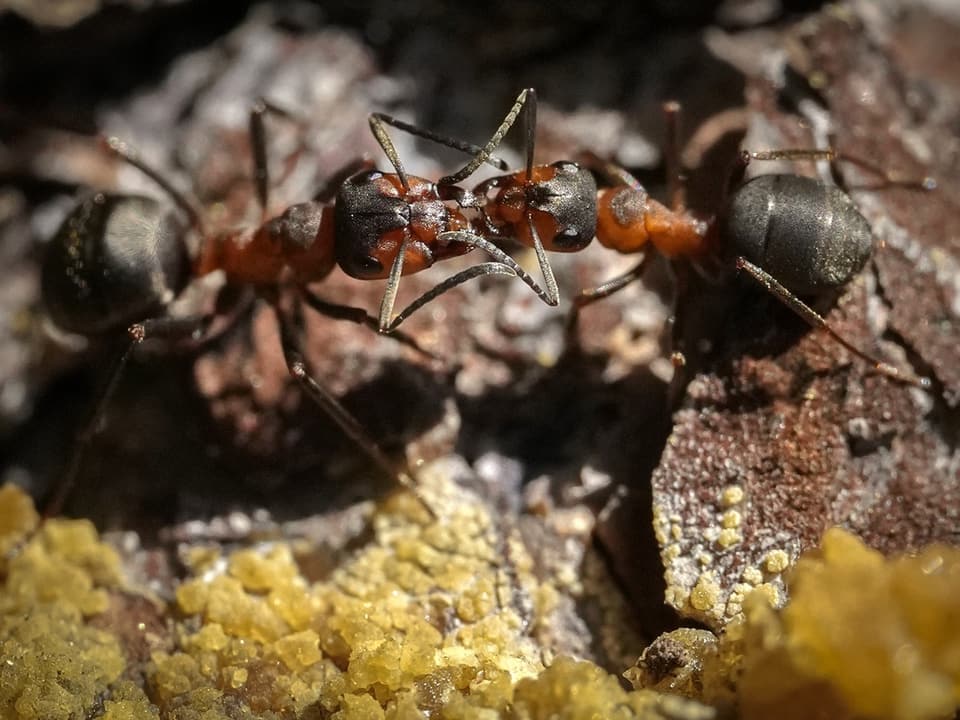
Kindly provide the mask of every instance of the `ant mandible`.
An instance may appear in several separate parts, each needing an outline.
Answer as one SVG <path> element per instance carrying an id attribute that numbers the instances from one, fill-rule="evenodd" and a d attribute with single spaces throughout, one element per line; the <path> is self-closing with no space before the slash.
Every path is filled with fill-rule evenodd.
<path id="1" fill-rule="evenodd" d="M 74 445 L 69 464 L 43 515 L 58 514 L 75 483 L 87 449 L 135 348 L 148 339 L 203 341 L 208 336 L 214 314 L 175 317 L 168 312 L 172 303 L 194 279 L 220 269 L 225 274 L 226 286 L 250 290 L 272 307 L 280 332 L 282 350 L 289 372 L 305 391 L 367 455 L 380 470 L 418 495 L 406 467 L 399 472 L 359 423 L 326 388 L 311 376 L 300 343 L 303 318 L 302 303 L 330 317 L 377 327 L 376 321 L 361 309 L 330 303 L 317 296 L 306 284 L 324 279 L 336 264 L 333 216 L 328 205 L 316 200 L 289 206 L 278 216 L 269 217 L 269 178 L 264 117 L 268 112 L 291 119 L 287 111 L 261 100 L 250 109 L 249 128 L 253 154 L 255 192 L 263 220 L 259 226 L 211 234 L 195 204 L 178 190 L 161 174 L 117 138 L 106 139 L 106 149 L 153 180 L 173 202 L 173 208 L 145 195 L 98 193 L 76 205 L 51 241 L 42 269 L 42 295 L 52 321 L 63 330 L 95 338 L 125 329 L 128 338 L 108 373 Z M 201 241 L 194 259 L 188 244 L 191 233 Z M 413 340 L 401 334 L 395 338 L 423 352 Z"/>

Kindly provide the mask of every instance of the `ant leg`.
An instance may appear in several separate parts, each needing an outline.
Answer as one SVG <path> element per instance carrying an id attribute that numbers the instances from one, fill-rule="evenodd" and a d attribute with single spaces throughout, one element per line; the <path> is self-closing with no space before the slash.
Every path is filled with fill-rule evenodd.
<path id="1" fill-rule="evenodd" d="M 681 394 L 686 385 L 687 361 L 685 337 L 685 324 L 688 313 L 688 303 L 682 302 L 682 298 L 687 294 L 690 281 L 691 268 L 689 264 L 673 262 L 667 265 L 671 269 L 673 290 L 671 300 L 672 316 L 669 320 L 669 356 L 674 370 L 668 386 L 665 399 L 667 413 L 671 415 L 677 408 L 682 398 Z"/>
<path id="2" fill-rule="evenodd" d="M 719 207 L 726 207 L 728 200 L 734 192 L 744 181 L 746 174 L 746 170 L 750 162 L 750 153 L 747 151 L 741 151 L 731 165 L 728 171 L 720 198 Z"/>
<path id="3" fill-rule="evenodd" d="M 823 317 L 803 302 L 764 270 L 739 256 L 736 260 L 736 267 L 746 271 L 752 278 L 813 327 L 825 330 L 839 343 L 848 350 L 866 362 L 873 365 L 877 371 L 897 381 L 907 383 L 923 389 L 930 389 L 931 381 L 925 377 L 918 376 L 909 370 L 901 369 L 875 358 L 853 345 L 831 327 Z"/>
<path id="4" fill-rule="evenodd" d="M 302 135 L 309 126 L 306 120 L 293 111 L 278 105 L 264 98 L 258 98 L 251 107 L 249 117 L 249 129 L 253 154 L 253 179 L 258 200 L 264 213 L 268 211 L 269 187 L 269 172 L 265 123 L 264 118 L 268 113 L 291 123 L 298 127 Z M 306 148 L 302 140 L 293 151 L 284 159 L 285 169 L 282 180 L 288 176 L 295 162 Z"/>
<path id="5" fill-rule="evenodd" d="M 302 324 L 302 317 L 298 303 L 292 319 L 283 312 L 278 305 L 274 303 L 273 308 L 280 329 L 282 350 L 290 374 L 301 386 L 313 401 L 317 403 L 384 474 L 413 494 L 433 518 L 436 514 L 420 494 L 412 478 L 412 474 L 404 460 L 402 470 L 398 471 L 394 465 L 366 432 L 357 419 L 322 385 L 315 380 L 308 370 L 298 337 Z"/>
<path id="6" fill-rule="evenodd" d="M 409 241 L 409 237 L 405 234 L 391 268 L 380 307 L 378 321 L 378 330 L 382 333 L 388 332 L 393 323 L 393 313 L 402 273 L 406 249 Z"/>
<path id="7" fill-rule="evenodd" d="M 480 146 L 425 129 L 413 124 L 403 121 L 384 113 L 372 113 L 369 119 L 371 126 L 385 124 L 389 125 L 409 134 L 471 155 L 479 154 L 484 150 Z M 506 161 L 490 153 L 484 161 L 501 171 L 506 171 L 508 167 Z M 376 130 L 374 134 L 379 140 L 380 136 Z M 385 130 L 381 129 L 381 132 L 385 134 Z"/>
<path id="8" fill-rule="evenodd" d="M 538 262 L 546 287 L 546 293 L 540 297 L 549 305 L 556 306 L 559 302 L 559 289 L 553 271 L 532 217 L 528 211 L 527 218 L 528 226 L 530 230 Z"/>
<path id="9" fill-rule="evenodd" d="M 537 116 L 537 98 L 535 90 L 531 88 L 527 92 L 528 101 L 524 108 L 524 135 L 525 157 L 525 179 L 530 180 L 532 176 L 534 161 L 535 139 Z"/>
<path id="10" fill-rule="evenodd" d="M 483 148 L 475 155 L 471 161 L 460 170 L 439 180 L 437 185 L 455 185 L 468 177 L 487 161 L 495 148 L 499 146 L 505 136 L 516 120 L 517 116 L 529 104 L 536 106 L 536 90 L 529 88 L 521 91 L 515 102 L 497 130 Z"/>
<path id="11" fill-rule="evenodd" d="M 597 301 L 610 296 L 641 277 L 654 256 L 654 253 L 646 253 L 639 263 L 625 273 L 603 283 L 595 288 L 584 290 L 573 299 L 566 326 L 566 342 L 568 346 L 575 346 L 579 344 L 578 333 L 580 311 L 585 307 Z"/>
<path id="12" fill-rule="evenodd" d="M 860 168 L 882 179 L 877 189 L 896 187 L 925 191 L 936 190 L 937 184 L 934 178 L 927 176 L 918 180 L 913 178 L 896 177 L 875 163 L 860 157 L 837 151 L 832 148 L 815 149 L 793 148 L 762 151 L 743 151 L 743 160 L 745 164 L 752 160 L 766 161 L 781 160 L 795 161 L 800 160 L 827 160 L 833 165 L 842 162 L 847 162 Z"/>
<path id="13" fill-rule="evenodd" d="M 254 103 L 249 113 L 249 132 L 251 140 L 253 159 L 253 179 L 257 197 L 261 210 L 261 214 L 265 216 L 268 210 L 269 194 L 269 173 L 267 153 L 266 131 L 264 120 L 264 116 L 268 111 L 266 103 L 261 99 Z"/>
<path id="14" fill-rule="evenodd" d="M 610 161 L 601 158 L 590 150 L 578 152 L 578 162 L 600 175 L 613 186 L 622 185 L 631 188 L 640 194 L 646 196 L 647 192 L 640 182 L 624 168 Z"/>
<path id="15" fill-rule="evenodd" d="M 686 201 L 684 180 L 681 169 L 680 152 L 681 116 L 681 104 L 676 101 L 668 101 L 663 104 L 666 127 L 664 151 L 664 157 L 670 206 L 675 211 L 684 210 Z"/>
<path id="16" fill-rule="evenodd" d="M 139 170 L 159 186 L 189 218 L 192 225 L 200 234 L 204 234 L 201 212 L 156 169 L 141 159 L 138 155 L 129 145 L 115 137 L 109 137 L 104 140 L 105 147 L 108 151 Z"/>
<path id="17" fill-rule="evenodd" d="M 376 332 L 379 331 L 378 320 L 361 308 L 334 303 L 324 300 L 308 288 L 304 287 L 301 291 L 304 302 L 315 311 L 330 318 L 337 320 L 343 320 L 366 326 Z M 416 339 L 401 331 L 395 331 L 390 333 L 390 337 L 432 360 L 440 362 L 441 358 L 420 346 Z"/>
<path id="18" fill-rule="evenodd" d="M 136 347 L 147 339 L 158 338 L 174 339 L 193 336 L 205 329 L 210 319 L 207 315 L 183 318 L 160 317 L 133 324 L 127 330 L 129 340 L 115 358 L 105 380 L 97 392 L 96 399 L 74 442 L 72 454 L 68 466 L 53 495 L 45 505 L 42 515 L 44 519 L 60 514 L 65 503 L 76 484 L 86 452 L 97 433 L 108 406 L 118 386 L 124 370 Z"/>
<path id="19" fill-rule="evenodd" d="M 392 319 L 386 331 L 392 334 L 398 333 L 397 327 L 420 308 L 451 289 L 476 277 L 492 274 L 500 274 L 516 277 L 516 271 L 500 262 L 487 262 L 466 269 L 448 278 L 425 293 L 411 303 Z"/>
<path id="20" fill-rule="evenodd" d="M 548 286 L 547 291 L 543 290 L 529 273 L 524 270 L 517 262 L 500 248 L 488 240 L 469 231 L 449 231 L 438 234 L 438 239 L 442 242 L 460 242 L 474 246 L 483 250 L 493 257 L 499 263 L 505 265 L 512 270 L 517 277 L 530 287 L 545 304 L 555 307 L 559 302 L 559 293 L 551 270 L 545 282 Z M 534 238 L 539 241 L 535 228 L 533 228 Z M 544 262 L 547 256 L 543 252 Z"/>

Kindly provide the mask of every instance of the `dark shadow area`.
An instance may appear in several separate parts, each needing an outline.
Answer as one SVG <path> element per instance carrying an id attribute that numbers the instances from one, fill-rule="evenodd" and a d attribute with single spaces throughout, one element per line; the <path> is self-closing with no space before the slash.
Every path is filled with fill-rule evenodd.
<path id="1" fill-rule="evenodd" d="M 26 122 L 90 133 L 97 131 L 92 113 L 95 103 L 120 100 L 136 89 L 159 82 L 173 61 L 185 52 L 207 46 L 226 33 L 246 16 L 253 3 L 243 1 L 216 7 L 214 12 L 208 3 L 192 2 L 151 4 L 145 10 L 111 4 L 67 29 L 39 28 L 11 12 L 0 16 L 0 97 L 3 105 L 17 108 Z"/>
<path id="2" fill-rule="evenodd" d="M 612 384 L 601 379 L 605 359 L 576 353 L 543 374 L 523 390 L 512 387 L 493 390 L 480 397 L 458 397 L 464 425 L 456 450 L 471 461 L 491 450 L 521 461 L 526 481 L 545 473 L 554 478 L 555 501 L 561 503 L 562 486 L 579 484 L 580 479 L 569 475 L 570 470 L 585 464 L 611 477 L 609 490 L 587 501 L 598 512 L 611 498 L 610 494 L 625 488 L 626 494 L 609 518 L 597 528 L 597 541 L 613 572 L 638 610 L 640 629 L 651 637 L 677 623 L 664 606 L 662 568 L 651 524 L 652 510 L 649 478 L 658 461 L 670 428 L 664 384 L 644 371 Z"/>

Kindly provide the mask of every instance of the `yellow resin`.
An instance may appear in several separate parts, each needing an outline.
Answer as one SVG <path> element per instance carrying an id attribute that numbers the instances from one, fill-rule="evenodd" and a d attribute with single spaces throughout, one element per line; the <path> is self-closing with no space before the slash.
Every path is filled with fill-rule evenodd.
<path id="1" fill-rule="evenodd" d="M 293 550 L 283 543 L 238 551 L 224 558 L 197 553 L 193 574 L 176 591 L 179 644 L 174 652 L 156 652 L 146 678 L 151 696 L 157 699 L 162 717 L 176 709 L 178 720 L 233 718 L 238 705 L 258 717 L 332 717 L 344 720 L 418 718 L 498 718 L 511 706 L 519 717 L 539 718 L 571 708 L 566 717 L 631 717 L 626 709 L 643 710 L 643 717 L 660 718 L 650 693 L 624 693 L 616 678 L 592 664 L 559 659 L 545 670 L 543 651 L 531 633 L 531 625 L 555 608 L 558 588 L 532 577 L 532 563 L 520 542 L 510 544 L 511 567 L 505 566 L 504 547 L 511 542 L 480 502 L 444 478 L 435 478 L 430 501 L 440 519 L 429 518 L 417 502 L 395 500 L 372 516 L 373 538 L 322 582 L 308 583 L 300 574 Z"/>
<path id="2" fill-rule="evenodd" d="M 143 720 L 160 717 L 137 685 L 121 678 L 126 668 L 126 659 L 119 641 L 110 632 L 87 625 L 87 620 L 108 608 L 110 591 L 119 589 L 121 581 L 119 555 L 100 541 L 90 522 L 53 519 L 37 530 L 37 515 L 28 496 L 10 484 L 0 489 L 0 547 L 6 548 L 0 591 L 0 718 L 21 720 L 80 719 L 94 716 L 114 720 Z"/>
<path id="3" fill-rule="evenodd" d="M 659 638 L 649 657 L 624 673 L 635 687 L 680 693 L 716 708 L 719 713 L 749 720 L 830 718 L 840 720 L 936 720 L 954 717 L 960 702 L 960 548 L 932 544 L 917 554 L 885 558 L 842 529 L 827 530 L 820 548 L 804 555 L 788 572 L 789 602 L 779 611 L 780 590 L 770 583 L 744 584 L 738 596 L 744 610 L 727 623 L 717 641 L 710 632 L 682 628 Z M 690 605 L 709 611 L 713 596 L 711 579 L 704 573 L 691 594 Z M 773 575 L 788 568 L 789 555 L 776 549 L 766 556 L 762 569 Z M 749 581 L 757 580 L 756 568 L 749 570 Z"/>

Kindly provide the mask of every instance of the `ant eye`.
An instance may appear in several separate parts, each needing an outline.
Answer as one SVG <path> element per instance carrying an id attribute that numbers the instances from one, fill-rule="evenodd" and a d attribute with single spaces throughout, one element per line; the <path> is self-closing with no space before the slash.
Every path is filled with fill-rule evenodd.
<path id="1" fill-rule="evenodd" d="M 357 276 L 378 276 L 383 270 L 383 265 L 377 258 L 370 255 L 354 255 L 349 261 L 351 273 Z"/>

